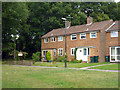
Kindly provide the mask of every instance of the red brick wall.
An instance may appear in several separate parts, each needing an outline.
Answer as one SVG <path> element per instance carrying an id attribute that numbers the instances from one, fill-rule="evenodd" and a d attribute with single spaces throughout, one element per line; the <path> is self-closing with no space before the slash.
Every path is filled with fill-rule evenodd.
<path id="1" fill-rule="evenodd" d="M 118 46 L 118 39 L 119 41 L 118 37 L 112 37 L 111 38 L 111 34 L 112 33 L 108 32 L 106 34 L 107 39 L 106 40 L 106 51 L 108 55 L 109 53 L 109 47 L 112 46 Z M 120 37 L 120 31 L 119 31 L 119 35 L 118 34 L 119 37 L 119 39 Z"/>
<path id="2" fill-rule="evenodd" d="M 100 51 L 99 47 L 100 49 L 100 45 L 99 41 L 100 43 L 99 38 L 99 32 L 97 32 L 97 38 L 90 38 L 90 33 L 86 33 L 86 39 L 80 39 L 80 34 L 77 34 L 77 39 L 75 40 L 71 40 L 71 35 L 68 35 L 67 38 L 67 50 L 68 60 L 72 60 L 71 59 L 75 57 L 73 56 L 71 56 L 71 48 L 73 48 L 83 46 L 95 46 L 97 47 L 93 50 L 95 51 L 91 53 L 97 56 L 99 55 L 99 49 Z M 56 37 L 56 42 L 51 42 L 50 38 L 49 37 L 49 42 L 48 43 L 44 43 L 44 39 L 42 39 L 42 48 L 43 50 L 49 48 L 57 48 L 58 51 L 58 48 L 63 48 L 63 54 L 65 51 L 65 37 L 63 37 L 63 41 L 58 41 L 58 37 Z M 58 55 L 58 52 L 57 53 Z"/>

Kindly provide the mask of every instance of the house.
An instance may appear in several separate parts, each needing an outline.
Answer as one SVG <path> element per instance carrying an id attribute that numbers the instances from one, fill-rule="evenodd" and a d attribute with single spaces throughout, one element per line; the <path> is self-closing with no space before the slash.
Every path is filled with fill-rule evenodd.
<path id="1" fill-rule="evenodd" d="M 72 26 L 71 27 L 69 22 L 67 22 L 67 27 L 68 27 L 66 31 L 66 35 L 67 51 L 68 60 L 70 61 L 74 58 L 76 58 L 78 60 L 82 60 L 85 62 L 90 62 L 90 56 L 98 56 L 98 62 L 105 62 L 105 56 L 109 54 L 110 56 L 110 61 L 114 61 L 113 62 L 120 60 L 120 43 L 118 43 L 118 39 L 120 42 L 120 35 L 118 35 L 118 33 L 120 34 L 120 27 L 118 27 L 119 21 L 108 20 L 100 22 L 97 22 L 93 23 L 93 19 L 92 17 L 88 17 L 87 20 L 87 24 Z M 54 29 L 43 36 L 42 36 L 41 40 L 42 46 L 41 45 L 42 52 L 42 56 L 44 57 L 44 61 L 46 58 L 46 54 L 49 50 L 51 54 L 51 58 L 53 59 L 55 55 L 62 56 L 65 52 L 65 28 L 61 28 L 59 29 Z"/>
<path id="2" fill-rule="evenodd" d="M 120 60 L 120 21 L 116 21 L 110 26 L 111 27 L 107 29 L 106 32 L 106 53 L 110 55 L 110 62 L 119 62 Z"/>

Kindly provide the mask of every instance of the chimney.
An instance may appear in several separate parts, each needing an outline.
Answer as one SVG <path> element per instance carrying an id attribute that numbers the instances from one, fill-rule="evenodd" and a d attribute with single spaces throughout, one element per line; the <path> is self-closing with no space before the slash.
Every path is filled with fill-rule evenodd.
<path id="1" fill-rule="evenodd" d="M 67 29 L 71 26 L 71 22 L 67 21 L 66 20 L 66 25 Z"/>
<path id="2" fill-rule="evenodd" d="M 87 24 L 89 24 L 89 25 L 93 23 L 93 17 L 89 17 L 91 16 L 87 17 Z"/>

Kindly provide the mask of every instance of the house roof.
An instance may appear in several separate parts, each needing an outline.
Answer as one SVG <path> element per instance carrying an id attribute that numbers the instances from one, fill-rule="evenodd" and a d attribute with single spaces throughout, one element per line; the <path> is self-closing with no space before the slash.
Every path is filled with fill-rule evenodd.
<path id="1" fill-rule="evenodd" d="M 108 24 L 111 22 L 113 22 L 113 20 L 105 20 L 107 21 L 97 22 L 96 22 L 90 25 L 86 24 L 74 26 L 71 26 L 68 30 L 67 28 L 66 33 L 67 35 L 72 34 L 78 33 L 85 32 L 98 31 L 102 29 Z M 62 28 L 58 29 L 54 29 L 46 34 L 41 37 L 43 38 L 55 36 L 58 36 L 65 35 L 65 28 Z"/>
<path id="2" fill-rule="evenodd" d="M 116 30 L 120 30 L 120 21 L 116 21 L 115 20 L 114 25 L 113 24 L 111 28 L 107 30 L 108 32 L 111 31 Z"/>

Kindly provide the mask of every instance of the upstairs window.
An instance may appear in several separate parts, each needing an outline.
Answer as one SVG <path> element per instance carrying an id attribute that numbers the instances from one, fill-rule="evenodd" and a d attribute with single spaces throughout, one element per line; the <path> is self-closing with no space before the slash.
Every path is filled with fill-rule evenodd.
<path id="1" fill-rule="evenodd" d="M 86 33 L 81 33 L 80 35 L 80 39 L 86 39 Z"/>
<path id="2" fill-rule="evenodd" d="M 58 51 L 58 55 L 61 56 L 63 55 L 63 48 L 59 48 Z"/>
<path id="3" fill-rule="evenodd" d="M 77 35 L 76 34 L 72 34 L 71 36 L 71 40 L 76 40 L 77 39 Z"/>
<path id="4" fill-rule="evenodd" d="M 111 37 L 118 37 L 118 31 L 111 31 Z"/>
<path id="5" fill-rule="evenodd" d="M 58 41 L 63 41 L 63 36 L 58 36 Z"/>
<path id="6" fill-rule="evenodd" d="M 74 55 L 75 53 L 75 48 L 71 48 L 71 55 Z"/>
<path id="7" fill-rule="evenodd" d="M 44 41 L 44 43 L 48 43 L 49 42 L 48 38 L 45 38 Z"/>
<path id="8" fill-rule="evenodd" d="M 51 37 L 51 42 L 55 42 L 55 37 Z"/>
<path id="9" fill-rule="evenodd" d="M 97 37 L 97 33 L 95 32 L 91 32 L 90 34 L 90 38 L 96 38 Z"/>

